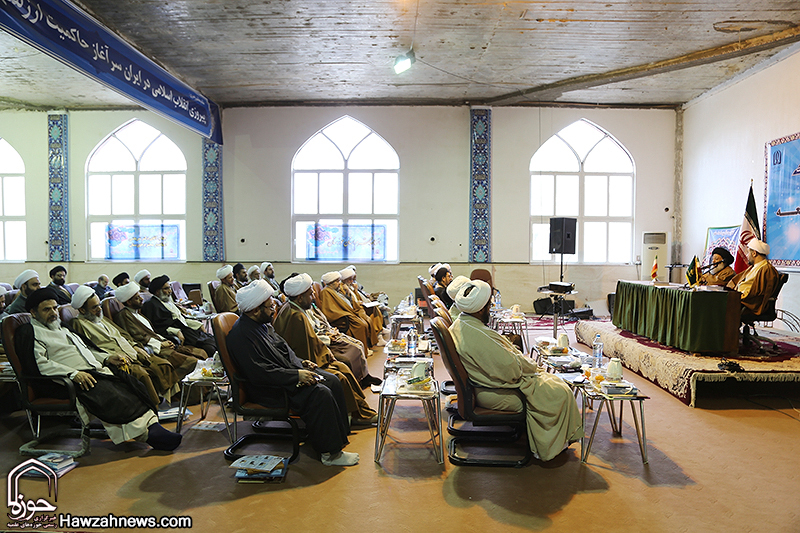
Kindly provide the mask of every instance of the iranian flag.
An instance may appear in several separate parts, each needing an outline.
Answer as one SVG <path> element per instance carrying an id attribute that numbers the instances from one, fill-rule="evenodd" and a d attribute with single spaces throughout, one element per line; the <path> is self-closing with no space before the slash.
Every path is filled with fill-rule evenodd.
<path id="1" fill-rule="evenodd" d="M 743 221 L 741 226 L 738 245 L 733 269 L 738 273 L 743 271 L 749 266 L 747 261 L 748 253 L 747 244 L 754 238 L 759 238 L 760 232 L 757 211 L 752 187 L 751 183 Z"/>

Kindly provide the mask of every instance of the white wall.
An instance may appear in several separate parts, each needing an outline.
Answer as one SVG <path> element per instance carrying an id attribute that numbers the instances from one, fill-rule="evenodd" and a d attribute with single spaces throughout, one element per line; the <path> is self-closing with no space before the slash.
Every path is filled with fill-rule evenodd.
<path id="1" fill-rule="evenodd" d="M 346 113 L 373 129 L 392 145 L 400 157 L 400 265 L 360 265 L 358 278 L 371 290 L 386 290 L 394 303 L 415 287 L 417 274 L 427 275 L 427 267 L 438 260 L 452 263 L 456 274 L 468 274 L 476 265 L 468 264 L 470 112 L 466 107 L 282 107 L 225 109 L 223 113 L 223 186 L 227 260 L 248 265 L 267 260 L 274 262 L 280 278 L 294 270 L 307 271 L 316 279 L 325 271 L 345 265 L 288 264 L 291 256 L 291 162 L 295 153 L 309 137 Z M 212 279 L 218 265 L 201 263 L 201 138 L 147 111 L 83 112 L 70 111 L 70 207 L 73 262 L 68 265 L 70 281 L 84 282 L 105 273 L 111 276 L 123 270 L 133 274 L 142 267 L 183 281 L 202 282 Z M 505 304 L 517 303 L 530 310 L 538 286 L 558 278 L 558 265 L 529 265 L 529 159 L 544 141 L 569 123 L 584 117 L 604 128 L 624 144 L 633 155 L 637 171 L 635 253 L 639 254 L 641 231 L 672 231 L 675 113 L 662 110 L 622 110 L 501 108 L 493 109 L 493 263 L 490 267 Z M 104 137 L 135 116 L 142 119 L 168 135 L 184 152 L 188 167 L 188 263 L 86 263 L 85 194 L 84 178 L 87 156 Z M 45 113 L 0 112 L 0 132 L 22 155 L 28 169 L 29 264 L 46 278 L 47 236 L 47 138 Z M 616 280 L 636 277 L 634 266 L 568 266 L 565 278 L 577 283 L 579 303 L 601 299 L 614 290 Z M 13 280 L 24 265 L 0 263 L 0 280 Z"/>
<path id="2" fill-rule="evenodd" d="M 764 184 L 766 164 L 764 147 L 769 141 L 800 131 L 800 94 L 796 89 L 800 79 L 800 54 L 795 54 L 780 62 L 739 82 L 713 95 L 689 104 L 684 111 L 684 178 L 683 211 L 684 263 L 704 251 L 707 227 L 738 225 L 742 222 L 748 190 L 752 179 L 760 223 L 763 229 Z M 800 315 L 800 276 L 794 274 L 784 288 L 778 307 Z"/>

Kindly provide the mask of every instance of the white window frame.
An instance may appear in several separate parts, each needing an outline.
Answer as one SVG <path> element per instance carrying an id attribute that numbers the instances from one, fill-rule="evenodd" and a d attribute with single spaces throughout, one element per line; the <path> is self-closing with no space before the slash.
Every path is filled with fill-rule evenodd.
<path id="1" fill-rule="evenodd" d="M 24 239 L 25 244 L 22 248 L 22 257 L 8 259 L 8 241 L 7 237 L 8 231 L 6 227 L 6 222 L 14 222 L 21 223 L 27 236 L 27 228 L 25 202 L 27 180 L 23 161 L 23 172 L 6 172 L 0 163 L 0 189 L 2 201 L 6 202 L 5 193 L 5 180 L 8 178 L 22 178 L 23 192 L 23 198 L 21 199 L 23 207 L 23 215 L 6 215 L 5 205 L 0 205 L 0 238 L 2 238 L 2 258 L 0 262 L 10 263 L 14 263 L 27 261 L 27 239 Z M 5 142 L 12 148 L 22 161 L 22 158 L 18 151 L 6 139 Z"/>

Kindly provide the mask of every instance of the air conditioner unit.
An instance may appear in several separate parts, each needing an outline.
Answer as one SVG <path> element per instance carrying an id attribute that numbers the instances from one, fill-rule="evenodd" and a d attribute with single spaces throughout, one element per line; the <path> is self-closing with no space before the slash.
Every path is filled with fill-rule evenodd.
<path id="1" fill-rule="evenodd" d="M 670 255 L 670 251 L 671 237 L 669 233 L 663 232 L 643 232 L 642 245 L 642 251 L 641 280 L 651 280 L 651 273 L 653 264 L 657 257 L 658 270 L 657 279 L 661 281 L 669 281 L 668 276 L 667 264 L 671 264 Z"/>

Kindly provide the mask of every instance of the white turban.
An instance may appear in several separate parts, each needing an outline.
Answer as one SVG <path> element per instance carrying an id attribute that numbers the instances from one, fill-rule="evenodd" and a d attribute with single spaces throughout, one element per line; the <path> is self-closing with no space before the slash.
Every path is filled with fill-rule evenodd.
<path id="1" fill-rule="evenodd" d="M 96 294 L 94 290 L 90 287 L 84 285 L 80 285 L 75 291 L 72 297 L 71 306 L 77 309 L 81 308 L 90 297 Z"/>
<path id="2" fill-rule="evenodd" d="M 326 273 L 322 275 L 321 280 L 323 283 L 327 285 L 342 278 L 339 271 L 332 271 Z"/>
<path id="3" fill-rule="evenodd" d="M 356 266 L 352 264 L 345 268 L 353 270 L 355 273 L 357 270 Z"/>
<path id="4" fill-rule="evenodd" d="M 217 278 L 221 280 L 233 272 L 233 267 L 230 265 L 225 265 L 217 270 L 216 273 Z"/>
<path id="5" fill-rule="evenodd" d="M 769 254 L 770 250 L 770 246 L 766 243 L 756 238 L 753 238 L 748 242 L 747 247 L 765 256 Z"/>
<path id="6" fill-rule="evenodd" d="M 306 292 L 312 285 L 313 281 L 310 275 L 304 273 L 287 279 L 284 283 L 284 293 L 289 297 L 296 297 Z"/>
<path id="7" fill-rule="evenodd" d="M 449 271 L 452 272 L 451 265 L 448 263 L 442 263 L 440 267 L 441 268 L 445 268 Z"/>
<path id="8" fill-rule="evenodd" d="M 134 279 L 135 283 L 140 283 L 143 278 L 152 276 L 151 275 L 151 274 L 148 270 L 144 269 L 145 270 L 141 270 L 135 274 Z"/>
<path id="9" fill-rule="evenodd" d="M 254 265 L 247 269 L 247 273 L 248 277 L 252 275 L 253 272 L 259 271 L 259 266 L 255 265 Z"/>
<path id="10" fill-rule="evenodd" d="M 356 274 L 355 270 L 353 270 L 348 267 L 340 271 L 339 272 L 341 276 L 341 279 L 344 280 L 354 277 Z"/>
<path id="11" fill-rule="evenodd" d="M 38 273 L 34 270 L 29 269 L 24 271 L 16 278 L 14 282 L 13 287 L 17 289 L 20 289 L 22 285 L 33 278 L 37 278 L 39 277 Z"/>
<path id="12" fill-rule="evenodd" d="M 460 288 L 466 283 L 471 280 L 465 276 L 460 275 L 452 280 L 446 289 L 447 294 L 454 302 Z"/>
<path id="13" fill-rule="evenodd" d="M 490 298 L 492 293 L 491 285 L 481 280 L 473 280 L 463 284 L 456 296 L 455 303 L 462 312 L 468 313 L 475 313 L 481 310 L 486 305 Z"/>
<path id="14" fill-rule="evenodd" d="M 128 284 L 118 287 L 115 291 L 115 298 L 122 303 L 124 303 L 131 299 L 134 295 L 140 291 L 139 285 L 134 282 L 129 282 Z"/>
<path id="15" fill-rule="evenodd" d="M 268 262 L 262 262 L 260 266 L 260 269 L 263 275 L 265 273 L 267 268 L 272 266 L 272 263 Z"/>
<path id="16" fill-rule="evenodd" d="M 8 291 L 5 287 L 1 286 L 0 287 L 0 296 L 3 296 L 7 294 L 8 292 Z"/>
<path id="17" fill-rule="evenodd" d="M 238 290 L 235 297 L 238 305 L 241 312 L 246 313 L 255 309 L 272 296 L 274 292 L 271 286 L 265 280 L 255 280 Z"/>
<path id="18" fill-rule="evenodd" d="M 435 275 L 438 270 L 442 267 L 442 263 L 436 263 L 429 268 L 429 274 L 432 278 Z"/>

